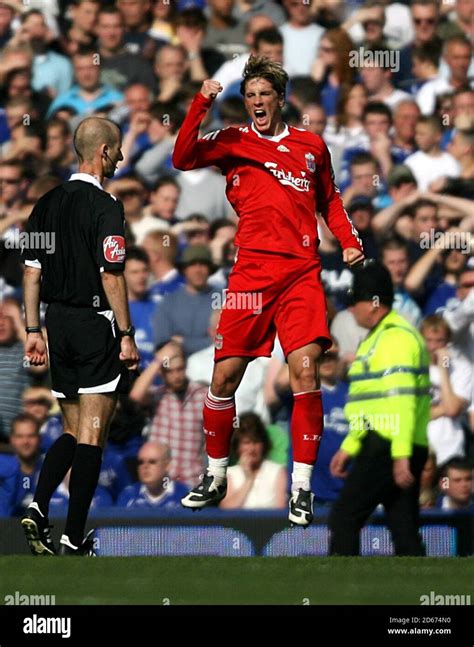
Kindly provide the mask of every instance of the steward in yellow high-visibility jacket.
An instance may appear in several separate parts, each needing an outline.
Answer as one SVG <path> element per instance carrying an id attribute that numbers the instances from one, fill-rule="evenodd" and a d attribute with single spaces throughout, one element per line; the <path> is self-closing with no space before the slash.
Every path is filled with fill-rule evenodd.
<path id="1" fill-rule="evenodd" d="M 430 416 L 429 356 L 422 335 L 401 316 L 391 309 L 393 298 L 393 284 L 386 268 L 376 263 L 372 263 L 355 272 L 353 290 L 354 315 L 358 324 L 370 329 L 367 338 L 360 344 L 348 374 L 350 385 L 345 412 L 349 425 L 349 433 L 331 462 L 333 476 L 346 477 L 346 482 L 333 508 L 330 519 L 331 536 L 331 554 L 355 555 L 359 553 L 359 532 L 372 512 L 380 503 L 384 506 L 396 553 L 400 555 L 423 555 L 424 550 L 418 531 L 418 503 L 420 479 L 427 456 L 427 426 Z M 349 474 L 346 469 L 351 460 L 353 464 Z"/>

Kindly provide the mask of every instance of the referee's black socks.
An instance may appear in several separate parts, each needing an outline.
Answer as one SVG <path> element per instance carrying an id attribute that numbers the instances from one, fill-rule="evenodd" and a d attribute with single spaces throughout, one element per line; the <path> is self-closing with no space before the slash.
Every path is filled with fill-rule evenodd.
<path id="1" fill-rule="evenodd" d="M 70 498 L 66 525 L 64 533 L 72 544 L 77 547 L 81 545 L 84 537 L 84 531 L 90 506 L 99 480 L 102 458 L 102 447 L 79 443 L 75 452 L 69 485 Z"/>
<path id="2" fill-rule="evenodd" d="M 72 465 L 77 446 L 76 438 L 69 433 L 64 433 L 55 441 L 46 454 L 40 474 L 34 498 L 34 500 L 38 505 L 42 514 L 47 516 L 51 497 L 64 478 L 67 472 Z"/>

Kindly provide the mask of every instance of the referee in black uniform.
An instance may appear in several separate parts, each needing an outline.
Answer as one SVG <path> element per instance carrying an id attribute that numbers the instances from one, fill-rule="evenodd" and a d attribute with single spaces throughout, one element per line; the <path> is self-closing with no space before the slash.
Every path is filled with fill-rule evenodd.
<path id="1" fill-rule="evenodd" d="M 33 554 L 56 554 L 49 530 L 48 513 L 50 498 L 72 466 L 69 486 L 70 498 L 66 526 L 60 542 L 59 554 L 92 554 L 92 539 L 83 537 L 88 511 L 97 485 L 108 428 L 116 405 L 117 394 L 125 389 L 127 371 L 137 369 L 139 357 L 130 320 L 124 276 L 125 253 L 124 212 L 122 203 L 102 189 L 103 179 L 114 175 L 117 163 L 122 160 L 120 128 L 107 119 L 92 117 L 81 122 L 74 135 L 74 144 L 79 160 L 79 171 L 67 182 L 47 193 L 38 201 L 29 219 L 22 253 L 24 264 L 24 297 L 27 331 L 25 354 L 31 365 L 46 365 L 48 354 L 40 326 L 39 311 L 40 300 L 47 303 L 46 324 L 53 395 L 58 398 L 64 420 L 64 434 L 52 445 L 45 458 L 34 497 L 21 522 Z M 42 236 L 48 236 L 48 249 L 38 249 Z"/>

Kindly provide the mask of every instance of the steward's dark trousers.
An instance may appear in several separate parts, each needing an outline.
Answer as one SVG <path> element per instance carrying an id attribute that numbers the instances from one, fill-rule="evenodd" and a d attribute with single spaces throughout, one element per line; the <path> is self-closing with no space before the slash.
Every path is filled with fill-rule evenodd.
<path id="1" fill-rule="evenodd" d="M 331 531 L 330 555 L 359 555 L 359 533 L 369 517 L 379 504 L 384 505 L 388 527 L 391 533 L 396 555 L 420 556 L 425 554 L 419 531 L 419 505 L 420 477 L 427 458 L 427 448 L 413 444 L 413 451 L 410 461 L 410 469 L 415 479 L 415 483 L 404 491 L 395 484 L 392 471 L 393 463 L 390 452 L 391 444 L 375 432 L 369 432 L 362 442 L 362 446 L 337 500 L 334 504 L 329 519 L 329 527 Z"/>

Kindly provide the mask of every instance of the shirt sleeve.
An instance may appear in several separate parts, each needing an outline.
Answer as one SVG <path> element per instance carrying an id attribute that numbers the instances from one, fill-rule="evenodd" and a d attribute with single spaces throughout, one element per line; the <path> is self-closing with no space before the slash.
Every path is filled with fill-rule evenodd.
<path id="1" fill-rule="evenodd" d="M 355 248 L 362 251 L 362 244 L 357 231 L 351 221 L 343 205 L 339 190 L 335 183 L 333 170 L 329 151 L 323 140 L 319 138 L 321 146 L 320 153 L 320 163 L 316 172 L 317 198 L 317 209 L 321 214 L 331 231 L 340 243 L 342 249 L 350 248 Z"/>
<path id="2" fill-rule="evenodd" d="M 41 269 L 41 245 L 33 244 L 35 240 L 39 239 L 38 232 L 38 207 L 35 206 L 28 220 L 21 243 L 21 259 L 25 266 Z"/>
<path id="3" fill-rule="evenodd" d="M 177 137 L 172 159 L 174 167 L 182 171 L 213 165 L 218 165 L 232 154 L 228 135 L 232 129 L 224 130 L 217 130 L 200 139 L 198 138 L 200 125 L 207 111 L 211 107 L 212 101 L 206 98 L 199 92 L 194 98 Z"/>
<path id="4" fill-rule="evenodd" d="M 108 205 L 99 215 L 98 221 L 96 257 L 97 263 L 100 271 L 123 271 L 125 263 L 126 252 L 125 233 L 125 222 L 123 206 L 121 202 L 117 201 L 115 203 Z"/>

